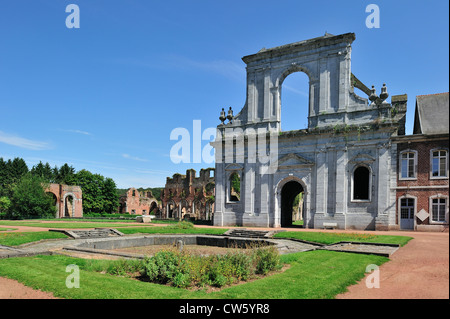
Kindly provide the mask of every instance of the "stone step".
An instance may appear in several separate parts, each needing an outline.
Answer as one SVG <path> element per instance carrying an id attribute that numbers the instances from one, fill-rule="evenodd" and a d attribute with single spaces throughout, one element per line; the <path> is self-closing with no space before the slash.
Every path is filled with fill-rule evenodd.
<path id="1" fill-rule="evenodd" d="M 50 231 L 62 232 L 71 237 L 77 239 L 101 238 L 104 238 L 112 236 L 120 236 L 124 235 L 120 232 L 114 229 L 106 228 L 97 228 L 93 230 L 67 230 L 51 229 Z"/>

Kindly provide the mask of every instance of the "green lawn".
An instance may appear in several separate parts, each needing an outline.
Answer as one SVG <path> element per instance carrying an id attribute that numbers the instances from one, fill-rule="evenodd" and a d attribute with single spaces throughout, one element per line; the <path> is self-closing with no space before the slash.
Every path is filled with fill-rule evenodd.
<path id="1" fill-rule="evenodd" d="M 0 233 L 0 245 L 9 246 L 16 246 L 27 243 L 34 242 L 45 239 L 56 239 L 69 238 L 65 234 L 56 232 L 42 231 L 44 232 L 28 232 L 6 233 Z"/>
<path id="2" fill-rule="evenodd" d="M 93 271 L 86 265 L 93 262 L 82 259 L 56 255 L 0 259 L 0 276 L 11 278 L 19 281 L 28 286 L 51 292 L 57 297 L 81 299 L 88 298 L 98 299 L 155 298 L 165 299 L 180 298 L 211 298 L 230 299 L 234 298 L 251 299 L 284 299 L 331 298 L 345 291 L 347 286 L 355 283 L 363 277 L 367 265 L 372 264 L 379 265 L 389 260 L 380 256 L 322 251 L 312 251 L 281 256 L 283 261 L 290 264 L 290 268 L 284 272 L 275 274 L 262 279 L 226 288 L 216 292 L 208 293 L 204 291 L 193 291 L 150 283 L 127 278 L 114 276 Z M 66 267 L 72 264 L 78 265 L 80 269 L 80 288 L 67 288 L 65 284 L 67 276 Z"/>
<path id="3" fill-rule="evenodd" d="M 109 228 L 123 227 L 134 226 L 132 225 L 121 224 L 126 222 L 121 221 L 113 222 L 109 220 L 104 222 L 98 221 L 74 221 L 49 222 L 43 223 L 42 220 L 0 220 L 0 225 L 5 226 L 20 226 L 37 227 L 54 228 L 58 229 L 95 228 Z"/>
<path id="4" fill-rule="evenodd" d="M 44 231 L 42 232 L 29 232 L 7 233 L 0 233 L 0 245 L 9 246 L 17 246 L 22 244 L 34 242 L 45 239 L 57 239 L 68 238 L 64 233 Z M 125 228 L 120 228 L 120 231 L 126 234 L 134 234 L 138 233 L 151 234 L 214 234 L 219 235 L 224 233 L 227 229 L 205 228 L 183 229 L 170 228 L 161 226 L 163 227 L 147 227 Z"/>

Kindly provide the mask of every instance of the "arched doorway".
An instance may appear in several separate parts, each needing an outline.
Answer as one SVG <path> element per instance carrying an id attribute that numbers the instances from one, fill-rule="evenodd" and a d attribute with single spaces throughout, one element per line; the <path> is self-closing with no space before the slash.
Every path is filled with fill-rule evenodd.
<path id="1" fill-rule="evenodd" d="M 304 188 L 298 181 L 292 180 L 283 185 L 281 192 L 281 227 L 300 227 L 300 217 L 301 215 L 299 209 L 303 214 L 304 192 Z"/>
<path id="2" fill-rule="evenodd" d="M 157 202 L 153 201 L 150 206 L 149 209 L 149 214 L 156 214 L 157 210 Z"/>

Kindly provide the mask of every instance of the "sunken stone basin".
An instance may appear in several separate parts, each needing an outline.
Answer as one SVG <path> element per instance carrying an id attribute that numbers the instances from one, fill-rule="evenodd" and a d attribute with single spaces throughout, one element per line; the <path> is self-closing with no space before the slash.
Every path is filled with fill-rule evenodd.
<path id="1" fill-rule="evenodd" d="M 193 245 L 202 246 L 220 247 L 225 248 L 242 248 L 265 245 L 272 245 L 275 243 L 262 239 L 235 238 L 224 236 L 202 235 L 182 235 L 173 234 L 169 235 L 157 235 L 131 236 L 115 238 L 89 239 L 72 246 L 64 247 L 64 250 L 74 251 L 95 254 L 99 254 L 123 257 L 128 258 L 145 258 L 146 255 L 133 253 L 125 250 L 126 248 L 152 246 L 166 246 L 175 246 L 181 241 L 183 246 L 189 251 L 189 246 Z"/>

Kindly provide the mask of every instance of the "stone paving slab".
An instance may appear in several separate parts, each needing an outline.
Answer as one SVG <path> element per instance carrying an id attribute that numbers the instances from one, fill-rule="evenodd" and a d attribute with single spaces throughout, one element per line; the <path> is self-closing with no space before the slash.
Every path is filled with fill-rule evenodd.
<path id="1" fill-rule="evenodd" d="M 277 245 L 278 251 L 279 249 L 280 254 L 285 254 L 289 253 L 302 252 L 314 250 L 321 246 L 308 243 L 301 242 L 297 241 L 293 241 L 288 239 L 273 239 L 268 241 L 272 242 Z"/>
<path id="2" fill-rule="evenodd" d="M 363 243 L 358 243 L 343 242 L 321 247 L 320 249 L 333 251 L 357 253 L 368 254 L 380 255 L 381 256 L 390 257 L 395 251 L 399 249 L 399 245 L 391 245 Z"/>

